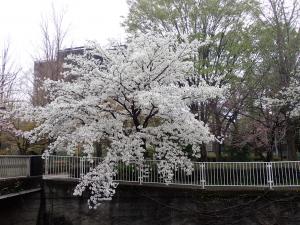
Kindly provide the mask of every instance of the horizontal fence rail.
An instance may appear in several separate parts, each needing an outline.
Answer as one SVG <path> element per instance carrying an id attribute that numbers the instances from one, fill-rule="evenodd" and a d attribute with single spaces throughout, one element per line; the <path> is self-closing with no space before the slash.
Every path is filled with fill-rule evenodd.
<path id="1" fill-rule="evenodd" d="M 31 156 L 17 156 L 5 155 L 1 155 L 0 158 L 0 179 L 14 178 L 17 177 L 25 177 L 30 176 L 31 162 Z"/>
<path id="2" fill-rule="evenodd" d="M 189 174 L 186 173 L 185 169 L 175 165 L 172 171 L 172 175 L 167 183 L 177 185 L 184 185 L 197 186 L 201 188 L 212 187 L 255 187 L 260 188 L 293 187 L 300 187 L 300 161 L 283 161 L 279 162 L 193 162 L 193 171 Z M 45 160 L 45 176 L 59 178 L 79 178 L 88 172 L 101 162 L 101 158 L 96 157 L 89 159 L 83 157 L 61 156 L 48 156 Z M 159 173 L 158 166 L 163 161 L 146 160 L 141 163 L 135 162 L 125 163 L 120 161 L 117 166 L 117 173 L 113 180 L 120 182 L 125 182 L 143 184 L 165 184 L 166 180 L 163 175 Z"/>

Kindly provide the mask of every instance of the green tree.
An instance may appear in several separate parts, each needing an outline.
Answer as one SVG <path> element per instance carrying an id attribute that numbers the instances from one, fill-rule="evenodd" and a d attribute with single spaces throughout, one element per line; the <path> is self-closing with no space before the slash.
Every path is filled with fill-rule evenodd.
<path id="1" fill-rule="evenodd" d="M 221 142 L 216 142 L 214 147 L 218 160 L 221 156 L 221 152 L 224 147 L 223 140 L 228 133 L 232 125 L 236 121 L 240 110 L 241 110 L 249 91 L 244 84 L 247 80 L 248 74 L 252 72 L 252 66 L 256 59 L 253 46 L 253 39 L 251 33 L 253 22 L 252 18 L 259 12 L 259 6 L 257 2 L 252 0 L 154 0 L 150 1 L 146 0 L 132 0 L 128 1 L 129 7 L 129 14 L 124 23 L 128 32 L 132 33 L 139 32 L 176 32 L 180 38 L 181 35 L 189 35 L 191 40 L 196 39 L 210 41 L 209 45 L 198 49 L 198 56 L 195 60 L 195 75 L 189 78 L 190 85 L 199 85 L 200 81 L 202 80 L 211 85 L 228 86 L 228 90 L 225 98 L 221 98 L 200 104 L 193 102 L 190 107 L 193 112 L 198 115 L 201 120 L 210 125 L 212 131 Z M 202 154 L 204 161 L 206 158 L 206 150 L 204 145 Z"/>
<path id="2" fill-rule="evenodd" d="M 278 150 L 278 145 L 283 135 L 287 146 L 287 155 L 289 160 L 296 160 L 296 154 L 295 125 L 297 121 L 288 117 L 291 109 L 286 105 L 276 105 L 272 104 L 272 100 L 276 99 L 277 101 L 282 99 L 281 91 L 289 87 L 292 78 L 296 76 L 299 72 L 300 40 L 299 24 L 300 20 L 300 7 L 296 0 L 294 0 L 289 6 L 289 2 L 284 0 L 269 0 L 261 9 L 252 33 L 256 39 L 255 43 L 257 51 L 258 59 L 255 66 L 251 80 L 255 81 L 259 80 L 255 89 L 249 97 L 248 105 L 244 112 L 246 116 L 259 123 L 259 126 L 264 126 L 268 142 L 267 160 L 271 160 L 273 152 Z"/>

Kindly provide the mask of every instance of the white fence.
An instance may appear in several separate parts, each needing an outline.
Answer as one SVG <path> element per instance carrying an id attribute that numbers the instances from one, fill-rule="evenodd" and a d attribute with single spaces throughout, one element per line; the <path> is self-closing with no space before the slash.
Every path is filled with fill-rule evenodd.
<path id="1" fill-rule="evenodd" d="M 283 161 L 279 162 L 194 162 L 194 171 L 189 175 L 181 168 L 175 165 L 173 171 L 173 176 L 170 184 L 181 185 L 199 186 L 200 188 L 213 187 L 259 187 L 263 188 L 290 187 L 300 187 L 300 161 Z M 78 178 L 86 173 L 97 164 L 101 162 L 101 158 L 94 158 L 91 164 L 86 158 L 80 157 L 58 156 L 48 156 L 45 161 L 45 176 L 65 178 Z M 160 161 L 146 160 L 141 163 L 133 162 L 126 164 L 121 161 L 118 165 L 118 172 L 114 180 L 121 182 L 126 182 L 144 184 L 149 183 L 161 184 L 165 183 L 164 176 L 158 172 L 157 166 Z"/>
<path id="2" fill-rule="evenodd" d="M 23 156 L 1 155 L 0 158 L 0 179 L 7 178 L 21 177 L 25 177 L 30 176 L 30 164 L 31 156 Z"/>
<path id="3" fill-rule="evenodd" d="M 45 162 L 45 170 L 44 175 L 49 176 L 54 176 L 64 178 L 78 178 L 83 175 L 85 174 L 101 162 L 101 158 L 97 157 L 90 158 L 88 161 L 87 158 L 80 157 L 66 156 L 60 156 L 52 155 L 54 156 L 50 156 L 46 157 Z M 94 160 L 92 164 L 91 161 L 89 160 Z"/>

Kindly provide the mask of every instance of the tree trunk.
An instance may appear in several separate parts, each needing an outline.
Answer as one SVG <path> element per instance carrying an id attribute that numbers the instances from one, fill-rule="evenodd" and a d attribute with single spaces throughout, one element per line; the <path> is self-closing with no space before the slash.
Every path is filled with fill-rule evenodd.
<path id="1" fill-rule="evenodd" d="M 95 150 L 96 156 L 97 157 L 102 157 L 103 155 L 102 149 L 102 145 L 101 142 L 96 142 L 95 144 L 95 148 L 96 152 Z"/>
<path id="2" fill-rule="evenodd" d="M 273 157 L 273 152 L 274 151 L 270 150 L 267 152 L 266 161 L 268 162 L 272 161 Z"/>
<path id="3" fill-rule="evenodd" d="M 290 160 L 297 160 L 297 156 L 295 140 L 295 128 L 292 120 L 290 119 L 288 119 L 287 124 L 286 140 L 287 142 L 287 159 Z"/>
<path id="4" fill-rule="evenodd" d="M 203 143 L 200 148 L 201 148 L 201 161 L 206 162 L 207 160 L 207 153 L 206 144 Z"/>
<path id="5" fill-rule="evenodd" d="M 215 153 L 216 157 L 216 161 L 221 161 L 222 150 L 223 148 L 223 144 L 220 143 L 216 141 L 216 142 L 213 143 L 213 150 Z"/>
<path id="6" fill-rule="evenodd" d="M 216 136 L 219 140 L 220 141 L 224 141 L 220 139 L 222 139 L 222 124 L 220 120 L 219 116 L 216 112 L 214 115 L 215 119 L 215 132 L 214 132 Z M 222 152 L 223 144 L 219 142 L 216 142 L 215 145 L 215 151 L 216 157 L 216 161 L 220 161 L 221 160 L 221 156 Z"/>
<path id="7" fill-rule="evenodd" d="M 217 156 L 216 160 L 219 161 L 221 161 L 222 156 L 223 144 L 221 143 L 217 143 L 218 148 L 217 151 L 217 155 L 215 156 Z"/>
<path id="8" fill-rule="evenodd" d="M 275 134 L 276 128 L 277 127 L 273 126 L 270 133 L 269 138 L 269 146 L 266 157 L 266 161 L 270 162 L 270 160 L 271 162 L 273 158 L 273 154 L 275 147 Z"/>
<path id="9" fill-rule="evenodd" d="M 200 121 L 203 121 L 206 125 L 207 123 L 207 108 L 205 104 L 205 103 L 200 102 L 200 108 L 198 102 L 197 104 L 198 118 L 196 118 Z M 201 161 L 207 161 L 207 150 L 206 145 L 207 144 L 203 143 L 200 148 L 201 148 Z"/>

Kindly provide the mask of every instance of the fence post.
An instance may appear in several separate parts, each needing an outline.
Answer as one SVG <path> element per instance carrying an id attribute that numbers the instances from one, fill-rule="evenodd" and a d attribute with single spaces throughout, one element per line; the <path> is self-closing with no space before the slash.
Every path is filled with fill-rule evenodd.
<path id="1" fill-rule="evenodd" d="M 80 177 L 83 176 L 83 159 L 81 156 L 79 159 L 79 169 L 80 173 L 79 171 L 80 174 L 79 175 Z"/>
<path id="2" fill-rule="evenodd" d="M 205 166 L 205 164 L 203 163 L 200 164 L 201 172 L 201 183 L 202 189 L 205 189 L 205 185 L 206 181 L 204 176 L 205 174 L 205 170 L 204 172 Z"/>
<path id="3" fill-rule="evenodd" d="M 49 155 L 45 156 L 45 175 L 48 175 L 49 161 L 49 156 L 47 156 Z"/>
<path id="4" fill-rule="evenodd" d="M 30 156 L 26 158 L 28 159 L 26 160 L 27 162 L 27 176 L 28 176 L 32 175 L 30 174 L 31 170 L 31 157 Z"/>
<path id="5" fill-rule="evenodd" d="M 143 167 L 142 163 L 139 163 L 139 184 L 141 185 L 143 181 L 143 173 L 142 169 Z"/>
<path id="6" fill-rule="evenodd" d="M 269 189 L 273 189 L 273 177 L 272 168 L 272 164 L 273 163 L 269 162 L 266 164 L 267 170 L 267 182 L 269 185 Z"/>

